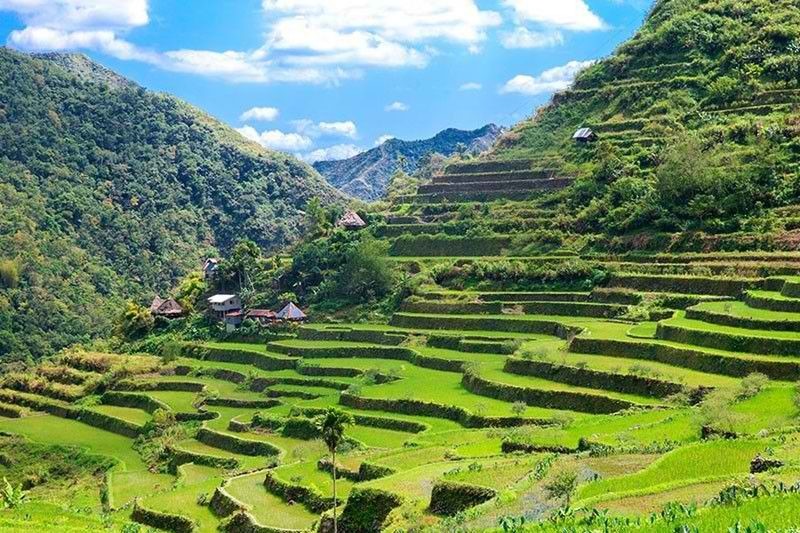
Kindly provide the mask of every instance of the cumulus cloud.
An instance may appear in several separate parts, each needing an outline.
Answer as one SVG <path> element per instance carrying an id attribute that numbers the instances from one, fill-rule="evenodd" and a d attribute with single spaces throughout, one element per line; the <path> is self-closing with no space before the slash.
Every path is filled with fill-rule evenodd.
<path id="1" fill-rule="evenodd" d="M 411 0 L 400 2 L 393 0 L 340 0 L 324 2 L 317 0 L 263 0 L 262 5 L 266 13 L 280 18 L 295 17 L 311 21 L 312 25 L 344 33 L 355 31 L 365 31 L 387 40 L 410 43 L 436 39 L 442 39 L 468 45 L 486 40 L 486 29 L 501 24 L 501 18 L 498 12 L 481 10 L 474 0 Z"/>
<path id="2" fill-rule="evenodd" d="M 279 115 L 279 110 L 274 107 L 253 107 L 244 112 L 240 116 L 240 120 L 245 121 L 265 121 L 267 122 L 276 120 Z"/>
<path id="3" fill-rule="evenodd" d="M 390 112 L 404 112 L 409 110 L 410 106 L 404 102 L 396 101 L 384 107 L 385 111 Z"/>
<path id="4" fill-rule="evenodd" d="M 44 27 L 68 31 L 73 30 L 90 30 L 111 29 L 122 30 L 145 25 L 149 22 L 148 7 L 148 0 L 126 0 L 122 2 L 115 0 L 0 0 L 0 10 L 15 11 L 31 27 Z"/>
<path id="5" fill-rule="evenodd" d="M 392 139 L 395 139 L 396 137 L 392 135 L 388 134 L 384 134 L 377 138 L 375 142 L 375 146 L 379 146 Z"/>
<path id="6" fill-rule="evenodd" d="M 358 132 L 356 124 L 352 121 L 328 122 L 323 121 L 319 122 L 315 122 L 309 119 L 292 120 L 292 123 L 298 132 L 311 137 L 330 136 L 340 136 L 354 138 L 358 137 Z"/>
<path id="7" fill-rule="evenodd" d="M 503 0 L 504 4 L 512 9 L 521 21 L 538 23 L 551 28 L 561 28 L 574 31 L 590 31 L 604 29 L 606 25 L 599 16 L 592 12 L 584 0 L 560 0 L 556 1 L 544 0 Z"/>
<path id="8" fill-rule="evenodd" d="M 568 88 L 572 83 L 579 72 L 595 63 L 592 61 L 572 61 L 567 64 L 544 71 L 539 76 L 520 75 L 516 76 L 507 82 L 501 89 L 500 93 L 517 93 L 527 95 L 535 95 L 553 92 Z"/>
<path id="9" fill-rule="evenodd" d="M 306 162 L 311 163 L 322 161 L 341 160 L 348 159 L 359 154 L 364 150 L 352 144 L 339 144 L 324 148 L 320 148 L 312 151 L 301 156 Z"/>
<path id="10" fill-rule="evenodd" d="M 532 31 L 522 26 L 518 26 L 511 32 L 506 32 L 501 35 L 501 43 L 505 48 L 514 49 L 519 49 L 542 48 L 560 45 L 564 43 L 564 38 L 562 33 L 558 31 Z"/>
<path id="11" fill-rule="evenodd" d="M 284 132 L 280 130 L 268 130 L 259 133 L 256 129 L 248 125 L 246 125 L 236 130 L 244 137 L 261 145 L 266 148 L 281 151 L 294 152 L 298 152 L 307 150 L 313 146 L 313 141 L 308 137 L 298 133 L 288 132 Z"/>
<path id="12" fill-rule="evenodd" d="M 482 84 L 475 82 L 468 82 L 463 84 L 459 87 L 460 92 L 461 91 L 477 91 L 482 89 L 483 88 Z"/>

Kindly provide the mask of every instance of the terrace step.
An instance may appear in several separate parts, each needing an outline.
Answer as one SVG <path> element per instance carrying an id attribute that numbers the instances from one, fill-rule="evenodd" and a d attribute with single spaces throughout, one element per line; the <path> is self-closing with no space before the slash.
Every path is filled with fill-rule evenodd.
<path id="1" fill-rule="evenodd" d="M 504 172 L 529 170 L 532 166 L 533 160 L 526 159 L 526 160 L 491 160 L 471 162 L 454 163 L 449 165 L 445 168 L 445 173 L 456 173 L 454 174 L 467 173 Z"/>
<path id="2" fill-rule="evenodd" d="M 679 312 L 675 318 L 659 322 L 656 333 L 656 337 L 663 340 L 715 349 L 719 349 L 735 352 L 770 355 L 800 357 L 800 337 L 779 331 L 763 331 L 725 326 L 717 326 L 695 320 L 686 319 L 684 312 Z"/>
<path id="3" fill-rule="evenodd" d="M 612 304 L 585 302 L 568 302 L 558 301 L 506 302 L 456 302 L 434 301 L 423 301 L 421 302 L 407 302 L 402 305 L 401 311 L 412 313 L 455 314 L 500 314 L 505 313 L 512 314 L 518 311 L 526 315 L 541 315 L 582 316 L 598 318 L 614 318 L 625 314 L 628 310 L 627 306 Z"/>
<path id="4" fill-rule="evenodd" d="M 534 191 L 544 189 L 550 189 L 569 185 L 575 179 L 566 177 L 551 177 L 553 178 L 532 179 L 505 181 L 481 181 L 450 183 L 426 185 L 421 185 L 418 189 L 418 195 L 433 194 L 474 192 L 519 191 Z"/>
<path id="5" fill-rule="evenodd" d="M 483 182 L 506 182 L 545 179 L 553 178 L 558 171 L 554 169 L 535 169 L 522 171 L 467 173 L 447 173 L 434 176 L 432 180 L 433 184 L 453 184 Z"/>
<path id="6" fill-rule="evenodd" d="M 540 334 L 565 337 L 572 333 L 577 332 L 576 328 L 571 328 L 554 321 L 535 319 L 527 317 L 467 316 L 454 316 L 430 314 L 394 313 L 389 325 L 413 329 L 445 330 L 498 331 L 513 333 L 519 333 Z"/>
<path id="7" fill-rule="evenodd" d="M 481 201 L 485 202 L 497 200 L 512 200 L 521 201 L 530 199 L 543 192 L 558 190 L 568 186 L 574 181 L 571 177 L 547 180 L 537 180 L 537 187 L 526 190 L 514 190 L 468 191 L 453 191 L 425 194 L 420 194 L 400 197 L 399 201 L 404 203 L 425 204 L 433 204 L 447 202 Z"/>
<path id="8" fill-rule="evenodd" d="M 755 278 L 722 278 L 690 276 L 632 274 L 615 274 L 609 279 L 608 287 L 631 289 L 646 292 L 657 292 L 695 294 L 708 294 L 722 296 L 738 296 L 745 290 L 762 288 L 767 280 Z"/>
<path id="9" fill-rule="evenodd" d="M 752 373 L 761 373 L 774 380 L 795 382 L 800 378 L 800 362 L 782 358 L 750 356 L 729 352 L 673 342 L 626 339 L 596 338 L 585 336 L 576 336 L 569 345 L 569 352 L 577 354 L 585 354 L 657 362 L 672 366 L 681 367 L 708 373 L 734 377 L 744 377 Z"/>
<path id="10" fill-rule="evenodd" d="M 755 314 L 743 302 L 708 302 L 690 307 L 686 310 L 686 317 L 690 319 L 725 326 L 757 330 L 776 331 L 800 331 L 800 314 L 786 313 L 762 310 Z"/>
<path id="11" fill-rule="evenodd" d="M 800 313 L 800 299 L 788 298 L 777 292 L 765 291 L 747 291 L 745 295 L 745 302 L 749 307 L 779 312 Z"/>
<path id="12" fill-rule="evenodd" d="M 459 291 L 426 291 L 418 294 L 427 299 L 439 300 L 454 299 L 460 297 L 465 297 L 474 301 L 476 300 L 498 302 L 586 302 L 590 300 L 590 294 L 577 292 L 540 292 L 490 291 L 475 292 Z"/>

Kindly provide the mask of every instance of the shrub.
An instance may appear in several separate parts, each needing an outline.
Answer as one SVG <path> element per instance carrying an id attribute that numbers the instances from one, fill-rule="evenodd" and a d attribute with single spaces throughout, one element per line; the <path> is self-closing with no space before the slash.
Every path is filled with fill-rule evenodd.
<path id="1" fill-rule="evenodd" d="M 747 399 L 755 396 L 767 386 L 769 379 L 766 375 L 759 373 L 752 373 L 745 377 L 741 382 L 739 387 L 738 396 L 739 399 Z"/>
<path id="2" fill-rule="evenodd" d="M 497 496 L 497 492 L 491 488 L 449 481 L 440 480 L 436 482 L 432 490 L 430 504 L 429 508 L 432 513 L 440 515 L 451 516 L 489 500 Z"/>
<path id="3" fill-rule="evenodd" d="M 343 531 L 380 531 L 383 523 L 390 512 L 401 505 L 403 501 L 401 497 L 389 492 L 377 489 L 356 487 L 352 489 L 341 517 L 339 525 Z"/>
<path id="4" fill-rule="evenodd" d="M 564 500 L 568 508 L 572 497 L 578 485 L 578 476 L 576 472 L 572 470 L 561 470 L 553 475 L 552 478 L 543 486 L 549 498 L 553 499 Z"/>

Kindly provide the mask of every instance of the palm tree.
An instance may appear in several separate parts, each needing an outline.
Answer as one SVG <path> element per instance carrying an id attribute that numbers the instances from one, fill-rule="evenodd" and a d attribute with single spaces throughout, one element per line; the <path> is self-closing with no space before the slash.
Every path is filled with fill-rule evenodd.
<path id="1" fill-rule="evenodd" d="M 334 533 L 338 533 L 338 526 L 336 512 L 337 503 L 336 488 L 336 449 L 343 440 L 346 426 L 351 425 L 355 422 L 350 414 L 331 407 L 322 415 L 317 419 L 317 426 L 321 434 L 321 438 L 325 443 L 332 457 L 333 499 L 333 511 Z"/>

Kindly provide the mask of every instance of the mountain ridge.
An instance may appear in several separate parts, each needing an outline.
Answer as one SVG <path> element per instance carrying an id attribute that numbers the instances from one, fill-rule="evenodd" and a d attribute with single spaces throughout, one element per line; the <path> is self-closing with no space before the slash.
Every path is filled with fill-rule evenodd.
<path id="1" fill-rule="evenodd" d="M 84 342 L 97 334 L 108 334 L 121 299 L 135 297 L 141 299 L 172 286 L 179 277 L 196 268 L 204 256 L 230 250 L 239 240 L 248 239 L 267 250 L 293 243 L 303 232 L 306 204 L 316 196 L 326 205 L 345 201 L 312 167 L 288 155 L 270 151 L 250 142 L 208 114 L 172 96 L 147 90 L 81 56 L 64 54 L 31 55 L 4 48 L 0 52 L 0 204 L 6 220 L 0 228 L 0 264 L 7 275 L 0 283 L 0 356 L 43 356 L 71 343 Z"/>
<path id="2" fill-rule="evenodd" d="M 461 130 L 454 128 L 448 128 L 427 139 L 408 141 L 392 138 L 376 147 L 344 160 L 318 162 L 313 165 L 331 184 L 346 193 L 364 200 L 377 200 L 385 194 L 389 179 L 398 168 L 398 157 L 402 155 L 405 159 L 405 172 L 412 173 L 417 170 L 420 159 L 426 154 L 433 153 L 450 156 L 463 147 L 466 153 L 476 154 L 487 150 L 505 129 L 494 124 L 488 124 L 476 130 Z"/>

